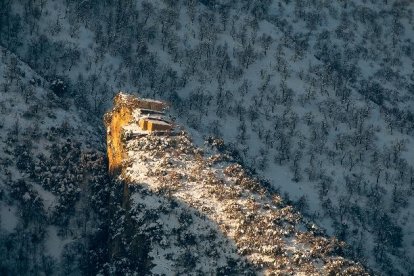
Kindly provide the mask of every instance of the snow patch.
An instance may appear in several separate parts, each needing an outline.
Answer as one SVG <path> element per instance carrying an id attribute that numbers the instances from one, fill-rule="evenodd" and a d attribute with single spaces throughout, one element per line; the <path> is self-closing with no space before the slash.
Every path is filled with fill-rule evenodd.
<path id="1" fill-rule="evenodd" d="M 18 224 L 18 220 L 17 211 L 16 207 L 3 204 L 0 204 L 0 216 L 1 228 L 9 232 L 12 232 L 17 225 Z"/>
<path id="2" fill-rule="evenodd" d="M 45 247 L 47 254 L 58 259 L 60 259 L 61 254 L 65 245 L 71 241 L 73 240 L 71 239 L 62 239 L 58 236 L 58 232 L 56 227 L 54 226 L 49 226 L 47 229 L 47 234 L 48 238 L 47 238 L 45 243 Z"/>

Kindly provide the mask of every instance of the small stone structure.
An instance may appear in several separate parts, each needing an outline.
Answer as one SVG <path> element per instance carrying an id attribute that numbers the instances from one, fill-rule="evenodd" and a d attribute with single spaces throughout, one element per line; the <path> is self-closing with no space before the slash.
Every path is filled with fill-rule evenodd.
<path id="1" fill-rule="evenodd" d="M 170 131 L 172 128 L 171 124 L 163 120 L 151 118 L 149 117 L 147 118 L 143 118 L 139 119 L 139 127 L 143 130 L 151 132 L 160 131 Z"/>
<path id="2" fill-rule="evenodd" d="M 119 173 L 120 167 L 125 153 L 122 140 L 126 137 L 125 132 L 128 132 L 128 137 L 138 137 L 154 133 L 163 135 L 167 134 L 173 129 L 172 124 L 165 119 L 165 111 L 168 107 L 166 103 L 159 101 L 148 99 L 143 99 L 120 92 L 114 97 L 114 105 L 113 109 L 104 115 L 104 120 L 107 131 L 107 150 L 109 162 L 109 171 L 113 174 Z"/>

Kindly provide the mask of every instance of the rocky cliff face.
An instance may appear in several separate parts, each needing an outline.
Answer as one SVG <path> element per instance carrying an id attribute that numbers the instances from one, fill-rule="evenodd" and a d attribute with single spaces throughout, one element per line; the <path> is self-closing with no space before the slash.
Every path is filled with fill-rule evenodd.
<path id="1" fill-rule="evenodd" d="M 129 100 L 121 94 L 118 94 L 114 99 L 114 107 L 111 112 L 107 113 L 104 118 L 105 123 L 107 130 L 107 151 L 109 164 L 109 168 L 111 175 L 119 172 L 124 153 L 123 145 L 121 142 L 122 129 L 132 121 L 132 116 L 133 110 L 132 99 Z"/>
<path id="2" fill-rule="evenodd" d="M 154 265 L 153 272 L 162 273 L 178 273 L 182 257 L 175 256 L 175 252 L 180 252 L 192 261 L 188 264 L 192 272 L 197 271 L 202 273 L 217 272 L 218 263 L 213 264 L 211 259 L 217 258 L 207 248 L 214 247 L 218 255 L 229 256 L 237 260 L 235 267 L 239 267 L 239 272 L 254 271 L 271 275 L 289 274 L 306 275 L 364 275 L 368 274 L 362 266 L 343 257 L 345 245 L 336 239 L 327 237 L 316 226 L 305 219 L 289 205 L 285 204 L 279 195 L 266 188 L 267 184 L 252 176 L 233 160 L 220 140 L 210 139 L 205 148 L 201 149 L 194 146 L 189 136 L 184 133 L 173 135 L 128 135 L 137 138 L 126 139 L 125 133 L 139 131 L 133 118 L 136 98 L 123 95 L 115 97 L 115 107 L 105 118 L 108 134 L 108 154 L 111 172 L 120 171 L 120 177 L 131 190 L 127 198 L 132 220 L 139 224 L 145 222 L 143 213 L 148 207 L 156 218 L 151 227 L 151 253 Z M 165 202 L 173 202 L 180 211 L 165 210 Z M 229 244 L 230 252 L 222 251 L 223 243 Z M 215 233 L 210 235 L 199 234 L 205 232 Z M 185 225 L 186 230 L 176 230 Z M 160 208 L 152 208 L 155 204 Z"/>

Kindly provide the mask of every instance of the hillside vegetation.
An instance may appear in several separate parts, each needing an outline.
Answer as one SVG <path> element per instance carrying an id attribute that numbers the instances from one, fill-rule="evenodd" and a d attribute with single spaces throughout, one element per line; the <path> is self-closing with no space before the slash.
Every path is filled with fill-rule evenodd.
<path id="1" fill-rule="evenodd" d="M 71 101 L 59 98 L 47 88 L 50 84 L 7 50 L 1 47 L 0 80 L 1 85 L 0 106 L 0 249 L 2 253 L 0 259 L 0 275 L 69 275 L 78 274 L 90 265 L 95 264 L 86 253 L 97 248 L 92 240 L 100 229 L 100 224 L 105 222 L 99 208 L 109 203 L 100 189 L 108 189 L 110 181 L 107 176 L 103 142 L 98 134 L 102 129 L 89 125 L 87 115 L 74 107 Z"/>
<path id="2" fill-rule="evenodd" d="M 414 250 L 413 219 L 414 159 L 413 134 L 414 126 L 413 95 L 414 88 L 413 1 L 372 1 L 272 0 L 238 1 L 215 0 L 96 1 L 30 0 L 4 1 L 0 3 L 0 44 L 17 56 L 47 81 L 47 86 L 63 101 L 69 99 L 88 112 L 88 118 L 100 117 L 109 106 L 115 91 L 138 91 L 140 95 L 168 101 L 178 121 L 188 128 L 198 146 L 209 136 L 221 137 L 237 156 L 236 161 L 268 179 L 275 190 L 307 217 L 325 229 L 327 233 L 347 242 L 351 246 L 347 253 L 376 270 L 380 275 L 413 274 Z M 7 62 L 2 85 L 13 79 L 14 63 Z"/>
<path id="3" fill-rule="evenodd" d="M 128 196 L 132 209 L 139 214 L 132 217 L 139 224 L 145 223 L 140 212 L 144 206 L 153 205 L 152 200 L 142 195 L 142 189 L 161 195 L 189 208 L 193 212 L 174 210 L 181 215 L 173 217 L 165 215 L 161 204 L 154 215 L 159 218 L 151 228 L 152 252 L 155 266 L 153 271 L 167 274 L 180 273 L 173 264 L 176 256 L 168 257 L 170 252 L 182 252 L 187 258 L 189 271 L 202 274 L 207 274 L 214 271 L 210 265 L 216 265 L 217 259 L 213 262 L 204 260 L 213 253 L 210 246 L 216 242 L 217 236 L 207 232 L 205 236 L 199 234 L 208 224 L 219 228 L 219 237 L 223 235 L 235 245 L 223 247 L 230 249 L 232 253 L 243 257 L 258 272 L 268 275 L 369 275 L 362 266 L 342 257 L 345 245 L 337 240 L 326 238 L 318 227 L 306 220 L 290 206 L 285 203 L 278 194 L 269 187 L 269 183 L 262 182 L 250 175 L 229 155 L 221 140 L 209 139 L 205 150 L 195 147 L 185 133 L 172 135 L 148 136 L 127 139 L 124 146 L 127 153 L 123 165 L 121 177 L 128 183 Z M 170 234 L 185 225 L 198 229 L 196 237 L 190 230 L 179 231 L 181 236 L 175 241 Z M 227 273 L 240 273 L 240 264 L 235 267 L 227 262 Z M 202 224 L 198 221 L 201 216 Z"/>

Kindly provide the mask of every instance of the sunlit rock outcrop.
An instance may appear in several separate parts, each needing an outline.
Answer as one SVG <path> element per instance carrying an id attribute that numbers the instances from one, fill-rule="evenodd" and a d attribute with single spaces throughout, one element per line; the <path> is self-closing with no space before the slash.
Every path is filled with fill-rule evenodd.
<path id="1" fill-rule="evenodd" d="M 369 275 L 362 266 L 344 257 L 343 252 L 344 244 L 336 239 L 327 237 L 316 226 L 305 219 L 292 207 L 283 202 L 282 198 L 269 188 L 268 184 L 250 174 L 234 161 L 221 140 L 209 139 L 203 149 L 196 147 L 187 133 L 171 131 L 171 129 L 152 132 L 144 130 L 140 121 L 143 117 L 139 99 L 119 93 L 115 100 L 115 107 L 105 118 L 108 131 L 108 152 L 111 172 L 120 171 L 120 177 L 128 186 L 147 190 L 164 198 L 174 201 L 205 218 L 206 222 L 213 223 L 224 237 L 234 243 L 236 253 L 257 271 L 269 275 Z M 128 199 L 132 211 L 143 207 L 143 199 L 140 193 L 131 192 Z M 156 249 L 158 256 L 168 255 L 174 245 L 167 236 L 164 245 Z M 166 106 L 156 101 L 156 106 L 151 107 L 153 114 L 144 116 L 153 116 L 158 120 L 164 120 L 162 111 Z M 208 267 L 198 268 L 204 273 L 209 272 Z M 206 242 L 195 238 L 195 242 Z"/>

